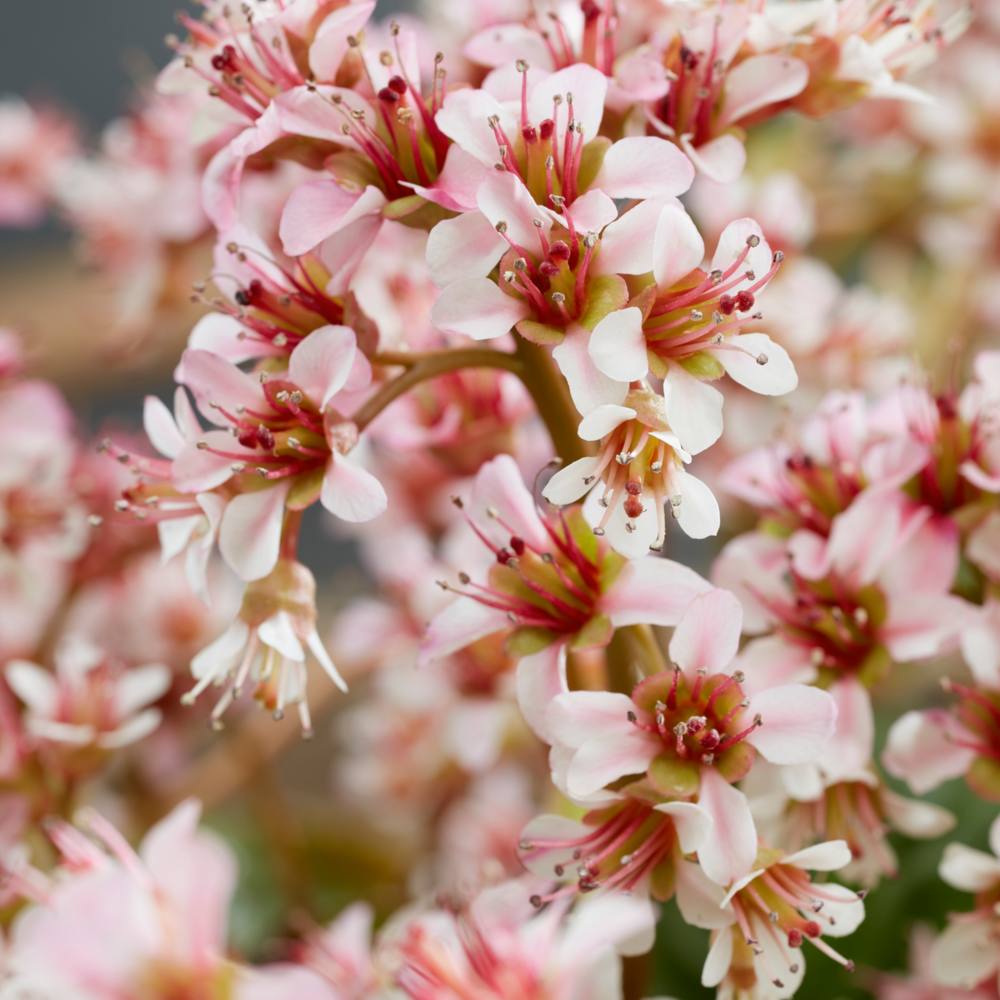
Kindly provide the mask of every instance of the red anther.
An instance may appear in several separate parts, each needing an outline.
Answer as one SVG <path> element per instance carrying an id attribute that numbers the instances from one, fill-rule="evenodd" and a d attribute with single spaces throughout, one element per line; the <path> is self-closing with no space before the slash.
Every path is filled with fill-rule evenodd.
<path id="1" fill-rule="evenodd" d="M 237 439 L 242 446 L 248 448 L 256 448 L 258 445 L 258 428 L 254 427 L 242 429 L 237 436 Z"/>
<path id="2" fill-rule="evenodd" d="M 746 291 L 739 291 L 736 297 L 736 307 L 738 311 L 744 312 L 748 311 L 754 306 L 755 300 L 753 293 Z"/>
<path id="3" fill-rule="evenodd" d="M 788 933 L 788 943 L 790 947 L 797 948 L 801 946 L 803 939 L 803 934 L 798 928 L 791 928 Z"/>
<path id="4" fill-rule="evenodd" d="M 555 276 L 559 273 L 560 269 L 558 265 L 549 260 L 544 260 L 538 266 L 538 272 L 550 278 Z"/>
<path id="5" fill-rule="evenodd" d="M 390 87 L 384 87 L 378 91 L 378 98 L 385 103 L 393 104 L 399 101 L 400 97 L 399 93 Z"/>
<path id="6" fill-rule="evenodd" d="M 641 494 L 642 488 L 641 483 L 637 480 L 630 480 L 626 482 L 626 492 L 631 496 L 637 496 Z"/>
<path id="7" fill-rule="evenodd" d="M 568 244 L 561 240 L 556 240 L 551 243 L 549 247 L 549 258 L 555 260 L 568 260 L 571 254 L 571 249 Z"/>
<path id="8" fill-rule="evenodd" d="M 260 447 L 269 450 L 273 449 L 275 443 L 275 439 L 273 434 L 269 427 L 262 425 L 257 428 L 256 436 Z"/>
<path id="9" fill-rule="evenodd" d="M 638 497 L 630 496 L 625 500 L 624 506 L 624 510 L 627 516 L 632 519 L 637 518 L 644 512 L 645 508 L 641 501 Z"/>
<path id="10" fill-rule="evenodd" d="M 515 556 L 508 548 L 502 548 L 497 551 L 496 556 L 497 560 L 500 564 L 505 565 Z"/>
<path id="11" fill-rule="evenodd" d="M 590 22 L 597 19 L 601 15 L 602 11 L 599 5 L 593 0 L 585 0 L 580 4 L 585 21 Z"/>
<path id="12" fill-rule="evenodd" d="M 407 87 L 406 81 L 400 75 L 393 75 L 388 82 L 388 87 L 397 93 L 401 95 L 406 93 Z"/>
<path id="13" fill-rule="evenodd" d="M 523 127 L 521 131 L 522 136 L 525 142 L 532 143 L 537 141 L 538 135 L 536 128 L 530 124 Z"/>
<path id="14" fill-rule="evenodd" d="M 935 403 L 941 418 L 947 420 L 954 419 L 957 415 L 957 408 L 955 399 L 952 396 L 942 395 L 935 398 Z"/>
<path id="15" fill-rule="evenodd" d="M 510 547 L 516 555 L 520 556 L 525 552 L 526 545 L 523 539 L 517 536 L 512 536 L 510 540 Z"/>
<path id="16" fill-rule="evenodd" d="M 251 301 L 260 298 L 263 292 L 263 283 L 258 279 L 252 279 L 246 289 Z"/>
<path id="17" fill-rule="evenodd" d="M 804 933 L 810 937 L 815 938 L 821 936 L 821 928 L 817 921 L 808 921 L 803 928 Z"/>
<path id="18" fill-rule="evenodd" d="M 719 733 L 713 729 L 704 734 L 699 741 L 701 748 L 707 751 L 712 751 L 717 748 L 721 741 L 721 737 Z"/>
<path id="19" fill-rule="evenodd" d="M 538 127 L 539 135 L 542 140 L 547 140 L 552 137 L 555 127 L 554 120 L 546 118 L 541 121 Z"/>
<path id="20" fill-rule="evenodd" d="M 736 299 L 727 294 L 721 296 L 719 303 L 719 308 L 722 313 L 726 315 L 731 315 L 734 311 L 736 307 Z"/>

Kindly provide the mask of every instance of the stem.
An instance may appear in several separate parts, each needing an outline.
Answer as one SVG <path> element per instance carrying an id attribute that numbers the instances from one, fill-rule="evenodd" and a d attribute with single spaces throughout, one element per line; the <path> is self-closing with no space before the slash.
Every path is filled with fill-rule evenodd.
<path id="1" fill-rule="evenodd" d="M 516 355 L 492 349 L 480 348 L 465 348 L 461 349 L 435 351 L 412 355 L 406 352 L 388 352 L 376 355 L 374 361 L 378 363 L 406 366 L 406 370 L 400 375 L 386 383 L 355 412 L 353 420 L 360 432 L 394 401 L 420 383 L 443 374 L 467 368 L 496 368 L 506 370 L 523 377 L 522 363 Z"/>

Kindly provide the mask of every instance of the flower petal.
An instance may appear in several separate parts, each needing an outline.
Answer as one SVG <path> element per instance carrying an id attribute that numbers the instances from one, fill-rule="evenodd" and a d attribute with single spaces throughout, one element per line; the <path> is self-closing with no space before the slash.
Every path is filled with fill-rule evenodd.
<path id="1" fill-rule="evenodd" d="M 792 684 L 764 690 L 753 696 L 747 712 L 750 717 L 760 716 L 764 723 L 746 738 L 773 764 L 799 764 L 813 762 L 819 758 L 833 733 L 836 722 L 836 706 L 829 694 L 813 686 Z"/>
<path id="2" fill-rule="evenodd" d="M 440 222 L 432 229 L 427 239 L 426 258 L 432 279 L 440 288 L 463 279 L 480 278 L 488 274 L 506 251 L 508 245 L 485 216 L 478 211 L 470 211 Z"/>
<path id="3" fill-rule="evenodd" d="M 750 333 L 729 338 L 713 353 L 722 364 L 731 378 L 752 391 L 765 395 L 783 395 L 795 389 L 798 383 L 798 378 L 793 362 L 785 350 L 763 333 Z"/>
<path id="4" fill-rule="evenodd" d="M 589 345 L 589 353 L 597 368 L 609 378 L 627 382 L 643 378 L 648 370 L 648 363 L 642 311 L 635 307 L 627 307 L 610 313 L 598 322 L 591 334 Z"/>
<path id="5" fill-rule="evenodd" d="M 264 577 L 273 569 L 278 559 L 283 522 L 285 500 L 291 484 L 286 481 L 268 487 L 236 496 L 228 504 L 222 518 L 219 535 L 219 548 L 226 562 L 242 580 L 251 581 Z"/>
<path id="6" fill-rule="evenodd" d="M 694 169 L 690 161 L 675 144 L 665 139 L 653 136 L 630 136 L 617 141 L 608 149 L 597 176 L 593 183 L 611 197 L 617 199 L 641 199 L 679 196 L 687 191 L 694 179 Z"/>
<path id="7" fill-rule="evenodd" d="M 713 834 L 698 853 L 699 862 L 710 879 L 720 885 L 725 886 L 750 872 L 757 852 L 758 837 L 747 799 L 744 794 L 725 781 L 713 767 L 702 768 L 698 803 L 713 820 Z"/>
<path id="8" fill-rule="evenodd" d="M 321 503 L 331 513 L 343 520 L 353 523 L 366 522 L 382 514 L 387 507 L 388 499 L 384 489 L 379 481 L 373 474 L 343 455 L 334 454 L 328 462 L 321 489 Z"/>
<path id="9" fill-rule="evenodd" d="M 713 588 L 693 599 L 685 610 L 670 641 L 669 650 L 671 659 L 687 673 L 691 674 L 704 667 L 710 674 L 724 671 L 736 656 L 742 627 L 742 607 L 734 594 L 719 588 Z"/>
<path id="10" fill-rule="evenodd" d="M 529 307 L 520 299 L 507 294 L 492 281 L 484 277 L 458 281 L 448 286 L 440 293 L 431 309 L 431 319 L 435 327 L 444 332 L 467 336 L 475 340 L 488 340 L 507 335 L 516 323 L 530 315 Z"/>
<path id="11" fill-rule="evenodd" d="M 601 610 L 608 615 L 617 628 L 639 623 L 663 626 L 672 626 L 677 624 L 695 599 L 711 590 L 711 584 L 694 571 L 679 563 L 657 556 L 650 555 L 627 564 L 601 600 Z"/>
<path id="12" fill-rule="evenodd" d="M 353 330 L 343 325 L 327 325 L 313 331 L 293 350 L 289 359 L 289 377 L 310 399 L 321 411 L 325 409 L 334 395 L 343 388 L 352 369 L 356 350 L 356 338 Z"/>

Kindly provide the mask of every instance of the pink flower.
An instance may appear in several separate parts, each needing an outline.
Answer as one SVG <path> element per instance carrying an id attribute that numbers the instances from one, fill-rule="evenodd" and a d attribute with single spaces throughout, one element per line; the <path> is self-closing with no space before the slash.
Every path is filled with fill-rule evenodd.
<path id="1" fill-rule="evenodd" d="M 746 631 L 759 633 L 773 630 L 773 634 L 751 641 L 740 654 L 738 667 L 757 679 L 814 681 L 858 686 L 857 698 L 867 699 L 867 689 L 879 683 L 894 663 L 927 658 L 956 645 L 959 631 L 972 620 L 972 606 L 949 593 L 958 562 L 952 533 L 896 492 L 871 488 L 834 519 L 828 538 L 801 529 L 786 542 L 759 532 L 743 536 L 728 544 L 714 566 L 715 581 L 736 591 L 744 603 Z M 860 723 L 868 713 L 857 712 L 852 717 Z"/>
<path id="2" fill-rule="evenodd" d="M 329 326 L 313 332 L 291 353 L 287 375 L 252 377 L 211 352 L 188 349 L 182 359 L 178 378 L 191 389 L 204 415 L 225 430 L 212 431 L 194 443 L 187 442 L 175 459 L 172 474 L 177 487 L 185 492 L 213 491 L 224 485 L 237 495 L 228 501 L 219 526 L 219 547 L 226 561 L 245 580 L 261 579 L 272 570 L 278 558 L 287 510 L 301 510 L 319 499 L 327 510 L 343 519 L 356 522 L 373 518 L 385 510 L 386 496 L 377 479 L 346 456 L 357 441 L 357 430 L 334 409 L 335 396 L 348 384 L 355 370 L 355 336 L 348 328 Z"/>
<path id="3" fill-rule="evenodd" d="M 591 411 L 581 422 L 578 433 L 582 439 L 600 441 L 598 455 L 577 460 L 553 474 L 542 493 L 553 504 L 573 503 L 589 493 L 597 502 L 585 505 L 597 535 L 606 534 L 615 550 L 632 558 L 642 555 L 647 549 L 660 550 L 666 537 L 665 508 L 667 504 L 682 530 L 692 538 L 703 538 L 717 533 L 720 521 L 719 507 L 709 487 L 683 468 L 691 459 L 669 427 L 663 398 L 648 388 L 631 388 L 622 405 L 604 404 Z"/>
<path id="4" fill-rule="evenodd" d="M 850 861 L 850 850 L 844 841 L 828 841 L 791 854 L 762 848 L 754 870 L 731 886 L 728 892 L 706 879 L 698 866 L 686 861 L 678 874 L 677 901 L 687 923 L 712 930 L 712 943 L 702 971 L 702 985 L 720 988 L 720 992 L 752 989 L 754 997 L 790 997 L 801 983 L 805 969 L 802 946 L 805 942 L 850 970 L 854 964 L 834 950 L 824 938 L 850 935 L 864 919 L 863 896 L 833 882 L 812 883 L 807 871 L 836 871 Z"/>
<path id="5" fill-rule="evenodd" d="M 949 925 L 933 944 L 930 953 L 931 969 L 935 979 L 944 986 L 971 989 L 989 980 L 1000 986 L 1000 915 L 997 908 L 997 899 L 1000 892 L 1000 817 L 992 823 L 989 833 L 990 854 L 958 844 L 949 844 L 945 849 L 939 869 L 940 878 L 956 889 L 975 894 L 976 906 L 973 911 L 953 917 Z"/>
<path id="6" fill-rule="evenodd" d="M 55 672 L 25 660 L 12 660 L 6 665 L 5 676 L 10 688 L 27 708 L 25 730 L 39 742 L 64 746 L 60 757 L 66 757 L 65 766 L 71 770 L 78 765 L 87 768 L 87 750 L 111 751 L 142 739 L 160 725 L 161 710 L 150 706 L 164 694 L 170 685 L 171 673 L 167 666 L 155 664 L 129 668 L 83 639 L 67 638 L 59 647 L 55 656 Z"/>
<path id="7" fill-rule="evenodd" d="M 458 913 L 435 909 L 415 916 L 396 931 L 387 949 L 387 961 L 396 966 L 395 983 L 404 995 L 436 1000 L 447 1000 L 456 995 L 533 995 L 566 998 L 582 995 L 596 982 L 608 985 L 607 1000 L 620 1000 L 620 955 L 640 954 L 651 947 L 654 927 L 652 909 L 648 902 L 622 895 L 602 897 L 583 902 L 569 913 L 565 903 L 557 903 L 534 915 L 528 899 L 530 890 L 524 882 L 510 881 L 484 891 Z"/>
<path id="8" fill-rule="evenodd" d="M 76 151 L 77 140 L 74 127 L 61 113 L 51 109 L 33 107 L 19 98 L 5 96 L 0 102 L 0 227 L 32 227 L 42 222 L 51 202 L 53 183 L 60 168 Z"/>
<path id="9" fill-rule="evenodd" d="M 757 837 L 747 801 L 732 785 L 748 773 L 758 752 L 774 764 L 799 765 L 818 760 L 834 730 L 836 713 L 833 701 L 824 691 L 798 684 L 755 687 L 753 675 L 726 672 L 737 651 L 742 619 L 739 602 L 725 591 L 713 591 L 696 598 L 683 613 L 669 645 L 675 669 L 644 679 L 630 696 L 600 692 L 571 692 L 557 696 L 548 711 L 546 723 L 553 747 L 552 767 L 556 782 L 573 798 L 583 798 L 618 784 L 624 777 L 639 776 L 664 800 L 694 800 L 710 819 L 713 833 L 699 849 L 699 859 L 709 877 L 725 885 L 749 871 L 756 851 Z"/>
<path id="10" fill-rule="evenodd" d="M 783 52 L 755 52 L 749 33 L 753 19 L 749 7 L 727 8 L 723 17 L 715 4 L 704 7 L 682 7 L 675 16 L 676 22 L 661 33 L 663 58 L 672 79 L 667 95 L 643 109 L 649 128 L 676 141 L 703 174 L 720 183 L 732 182 L 740 176 L 747 156 L 742 144 L 743 124 L 772 115 L 805 88 L 810 77 L 806 63 Z"/>
<path id="11" fill-rule="evenodd" d="M 469 505 L 462 504 L 469 524 L 496 560 L 486 585 L 475 583 L 463 572 L 459 587 L 446 586 L 460 597 L 430 622 L 420 654 L 424 661 L 447 655 L 476 640 L 498 632 L 509 633 L 508 650 L 519 657 L 518 700 L 527 719 L 536 731 L 544 732 L 544 711 L 550 697 L 564 689 L 566 648 L 580 649 L 607 645 L 616 627 L 637 623 L 676 624 L 685 606 L 708 586 L 695 572 L 667 560 L 650 557 L 628 563 L 594 536 L 578 511 L 541 515 L 512 458 L 500 456 L 484 464 L 475 480 Z"/>
<path id="12" fill-rule="evenodd" d="M 20 912 L 12 928 L 6 964 L 18 984 L 39 995 L 77 997 L 83 1000 L 107 1000 L 144 994 L 206 996 L 227 981 L 232 971 L 224 956 L 227 911 L 235 880 L 235 865 L 230 851 L 215 836 L 196 830 L 200 807 L 188 800 L 149 831 L 137 855 L 108 821 L 90 812 L 85 822 L 99 843 L 64 823 L 52 827 L 52 837 L 63 856 L 63 870 L 48 884 L 42 884 L 40 899 Z"/>
<path id="13" fill-rule="evenodd" d="M 226 630 L 193 658 L 190 668 L 197 684 L 181 698 L 188 705 L 210 686 L 225 686 L 212 711 L 212 722 L 218 728 L 222 727 L 221 717 L 249 681 L 255 699 L 279 720 L 289 705 L 297 706 L 304 737 L 313 735 L 306 693 L 307 681 L 306 666 L 307 650 L 316 659 L 330 679 L 344 692 L 347 686 L 323 645 L 316 628 L 316 581 L 304 565 L 289 559 L 279 559 L 266 576 L 248 584 L 238 616 Z"/>

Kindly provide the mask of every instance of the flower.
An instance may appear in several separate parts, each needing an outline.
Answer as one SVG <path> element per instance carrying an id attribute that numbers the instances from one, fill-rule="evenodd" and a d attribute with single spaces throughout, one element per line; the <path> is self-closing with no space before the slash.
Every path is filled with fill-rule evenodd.
<path id="1" fill-rule="evenodd" d="M 187 350 L 182 358 L 179 377 L 192 391 L 204 415 L 226 431 L 212 431 L 193 443 L 187 442 L 173 462 L 172 477 L 179 490 L 192 493 L 215 490 L 224 485 L 237 495 L 229 499 L 219 525 L 219 546 L 225 560 L 245 580 L 262 579 L 277 562 L 287 511 L 300 511 L 319 499 L 327 510 L 348 521 L 365 521 L 382 513 L 388 501 L 377 479 L 346 456 L 357 442 L 357 429 L 334 409 L 335 396 L 352 380 L 367 382 L 368 364 L 364 363 L 357 378 L 355 336 L 347 327 L 327 326 L 308 335 L 290 355 L 288 374 L 262 372 L 257 380 L 216 355 L 202 350 Z"/>
<path id="2" fill-rule="evenodd" d="M 5 963 L 16 985 L 33 995 L 78 997 L 82 1000 L 109 1000 L 113 997 L 183 995 L 204 1000 L 216 995 L 229 982 L 233 969 L 225 958 L 226 915 L 236 876 L 233 854 L 214 835 L 197 830 L 200 806 L 188 799 L 150 830 L 136 854 L 110 822 L 89 810 L 83 820 L 97 842 L 64 822 L 52 826 L 51 836 L 62 855 L 62 869 L 50 880 L 38 873 L 40 898 L 19 913 L 12 927 Z"/>
<path id="3" fill-rule="evenodd" d="M 712 943 L 702 971 L 702 984 L 735 994 L 767 999 L 791 996 L 802 982 L 805 966 L 801 946 L 806 942 L 850 970 L 854 964 L 834 950 L 824 938 L 845 936 L 853 932 L 864 918 L 863 896 L 833 882 L 813 883 L 807 871 L 835 871 L 850 862 L 850 851 L 843 841 L 828 841 L 791 854 L 764 848 L 758 855 L 755 869 L 732 885 L 727 892 L 706 879 L 698 866 L 686 861 L 678 874 L 677 901 L 687 923 L 712 930 Z"/>
<path id="4" fill-rule="evenodd" d="M 248 680 L 253 684 L 253 697 L 279 720 L 289 705 L 297 705 L 304 737 L 313 735 L 306 693 L 306 649 L 310 652 L 337 687 L 346 692 L 347 685 L 330 658 L 316 630 L 315 579 L 307 568 L 294 560 L 281 558 L 265 578 L 251 582 L 246 588 L 239 614 L 226 631 L 196 655 L 190 665 L 197 684 L 181 698 L 188 705 L 210 686 L 226 686 L 212 711 L 213 726 L 221 729 L 223 713 L 239 696 Z"/>
<path id="5" fill-rule="evenodd" d="M 717 533 L 720 521 L 719 507 L 709 488 L 683 468 L 691 459 L 669 427 L 664 398 L 645 386 L 630 389 L 623 405 L 604 404 L 591 411 L 581 422 L 578 433 L 583 440 L 600 440 L 598 455 L 576 460 L 554 474 L 543 489 L 543 497 L 555 504 L 573 503 L 589 492 L 597 498 L 598 511 L 590 507 L 596 535 L 606 534 L 616 551 L 634 558 L 648 549 L 659 550 L 665 541 L 666 525 L 664 511 L 667 504 L 682 530 L 692 538 L 702 538 Z"/>
<path id="6" fill-rule="evenodd" d="M 733 785 L 748 773 L 758 752 L 774 764 L 799 765 L 817 760 L 834 730 L 836 709 L 828 693 L 800 684 L 754 687 L 753 675 L 725 672 L 737 652 L 742 619 L 740 604 L 729 592 L 715 590 L 695 598 L 682 614 L 669 646 L 675 669 L 645 678 L 629 696 L 610 692 L 570 692 L 555 697 L 547 714 L 547 728 L 553 748 L 551 762 L 555 782 L 572 798 L 583 798 L 608 788 L 621 788 L 621 779 L 636 775 L 649 786 L 649 794 L 664 800 L 694 800 L 712 822 L 711 836 L 698 848 L 699 859 L 708 876 L 725 885 L 749 872 L 756 850 L 757 836 L 747 800 Z"/>
<path id="7" fill-rule="evenodd" d="M 476 477 L 469 504 L 459 501 L 468 523 L 494 558 L 487 584 L 474 583 L 468 573 L 459 574 L 460 586 L 444 585 L 460 597 L 431 620 L 420 653 L 424 661 L 449 654 L 484 636 L 500 632 L 508 633 L 507 651 L 520 658 L 517 673 L 519 703 L 530 725 L 544 733 L 544 713 L 550 696 L 564 689 L 566 648 L 583 649 L 607 645 L 616 627 L 637 623 L 675 624 L 688 603 L 708 586 L 696 573 L 672 561 L 650 557 L 628 562 L 608 548 L 589 528 L 578 511 L 540 514 L 511 456 L 500 456 L 484 464 Z"/>
<path id="8" fill-rule="evenodd" d="M 129 668 L 86 640 L 70 637 L 61 642 L 55 653 L 55 671 L 25 660 L 12 660 L 5 667 L 5 678 L 11 689 L 27 708 L 26 731 L 38 741 L 65 747 L 66 767 L 87 769 L 87 750 L 110 751 L 140 740 L 156 729 L 162 718 L 160 710 L 152 706 L 170 687 L 171 673 L 166 665 L 152 664 Z"/>
<path id="9" fill-rule="evenodd" d="M 1000 886 L 1000 817 L 991 824 L 989 835 L 990 854 L 958 844 L 947 844 L 939 868 L 939 875 L 945 882 L 961 891 L 975 893 L 976 906 L 973 911 L 953 917 L 949 925 L 933 944 L 930 953 L 931 969 L 935 979 L 944 986 L 972 989 L 987 980 L 997 980 L 1000 989 Z"/>
<path id="10" fill-rule="evenodd" d="M 388 962 L 396 955 L 395 983 L 405 995 L 440 1000 L 458 995 L 542 995 L 556 997 L 576 995 L 594 981 L 607 985 L 606 1000 L 620 1000 L 620 955 L 640 954 L 651 947 L 654 915 L 648 902 L 620 895 L 588 900 L 571 911 L 564 901 L 534 915 L 528 897 L 530 890 L 523 881 L 511 881 L 485 890 L 457 913 L 439 909 L 417 914 L 395 933 Z"/>

